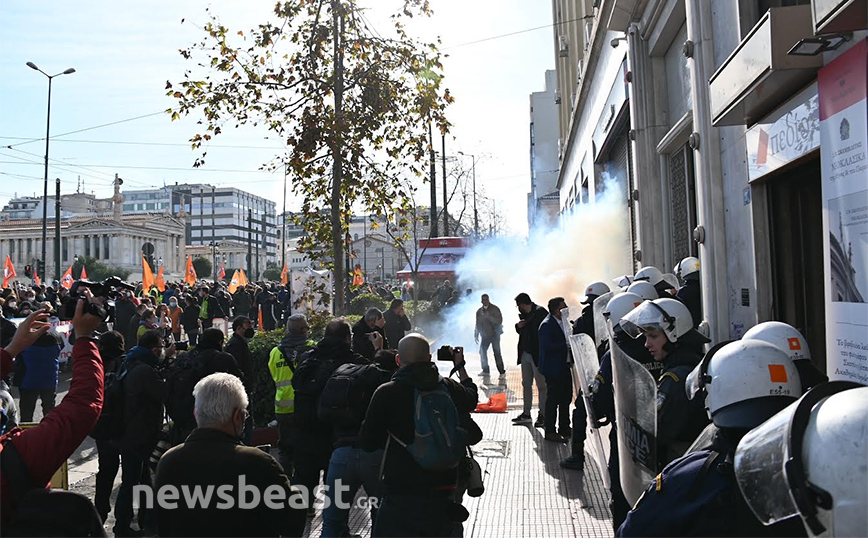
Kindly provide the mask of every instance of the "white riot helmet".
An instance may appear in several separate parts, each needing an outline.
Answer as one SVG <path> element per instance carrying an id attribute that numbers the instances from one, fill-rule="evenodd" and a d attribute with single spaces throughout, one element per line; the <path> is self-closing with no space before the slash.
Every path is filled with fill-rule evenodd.
<path id="1" fill-rule="evenodd" d="M 633 280 L 632 275 L 623 275 L 612 280 L 615 285 L 623 290 L 632 284 Z"/>
<path id="2" fill-rule="evenodd" d="M 634 281 L 648 281 L 652 286 L 656 286 L 663 278 L 660 270 L 653 266 L 648 266 L 639 270 L 634 277 Z"/>
<path id="3" fill-rule="evenodd" d="M 662 276 L 662 282 L 664 282 L 668 285 L 668 289 L 678 290 L 679 286 L 678 278 L 674 274 L 670 273 L 664 273 Z"/>
<path id="4" fill-rule="evenodd" d="M 659 295 L 654 286 L 645 281 L 637 281 L 639 282 L 634 282 L 628 287 L 626 291 L 640 296 L 645 300 L 652 301 L 658 298 Z"/>
<path id="5" fill-rule="evenodd" d="M 591 304 L 595 298 L 610 292 L 609 286 L 603 282 L 598 281 L 592 283 L 588 285 L 585 291 L 585 298 L 581 302 L 581 304 Z"/>
<path id="6" fill-rule="evenodd" d="M 721 428 L 752 429 L 797 399 L 801 392 L 801 382 L 797 370 L 788 356 L 778 348 L 768 343 L 754 340 L 742 340 L 715 346 L 687 378 L 685 386 L 688 396 L 692 400 L 699 388 L 705 388 L 707 394 L 705 404 L 710 418 L 715 425 Z"/>
<path id="7" fill-rule="evenodd" d="M 685 258 L 678 264 L 676 273 L 679 278 L 683 280 L 689 275 L 699 273 L 700 269 L 700 263 L 698 258 L 690 256 Z"/>
<path id="8" fill-rule="evenodd" d="M 645 330 L 658 329 L 663 331 L 669 341 L 674 343 L 693 329 L 693 321 L 688 309 L 683 303 L 674 299 L 663 298 L 644 302 L 624 316 L 621 321 L 621 326 L 633 339 L 638 338 Z"/>
<path id="9" fill-rule="evenodd" d="M 737 448 L 734 458 L 734 467 L 738 484 L 744 498 L 757 518 L 766 526 L 799 514 L 810 536 L 868 536 L 868 419 L 868 387 L 845 381 L 832 381 L 813 388 L 799 400 L 744 436 Z"/>
<path id="10" fill-rule="evenodd" d="M 623 317 L 628 313 L 640 305 L 644 301 L 641 297 L 633 293 L 624 292 L 616 295 L 611 298 L 605 308 L 603 314 L 611 323 L 613 327 L 617 327 Z"/>
<path id="11" fill-rule="evenodd" d="M 744 334 L 743 339 L 758 340 L 767 342 L 777 347 L 789 355 L 793 361 L 804 360 L 811 360 L 811 354 L 807 343 L 803 336 L 793 327 L 785 323 L 777 321 L 770 321 L 758 324 L 750 329 Z"/>

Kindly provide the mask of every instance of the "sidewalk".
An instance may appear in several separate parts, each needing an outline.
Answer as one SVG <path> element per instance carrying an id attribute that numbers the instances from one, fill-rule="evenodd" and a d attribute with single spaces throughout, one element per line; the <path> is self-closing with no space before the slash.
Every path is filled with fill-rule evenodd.
<path id="1" fill-rule="evenodd" d="M 530 424 L 517 426 L 510 421 L 521 411 L 521 371 L 517 368 L 508 370 L 506 386 L 498 385 L 496 376 L 485 385 L 480 377 L 474 378 L 480 388 L 480 400 L 496 392 L 507 392 L 509 409 L 505 414 L 473 414 L 484 433 L 484 440 L 473 448 L 484 474 L 485 494 L 475 499 L 465 496 L 464 504 L 471 516 L 464 525 L 464 536 L 468 538 L 504 538 L 512 536 L 568 537 L 612 537 L 611 518 L 608 506 L 609 494 L 604 488 L 600 473 L 591 459 L 587 458 L 585 474 L 559 467 L 559 461 L 570 454 L 568 445 L 544 441 L 542 430 L 532 428 Z M 92 498 L 95 486 L 96 455 L 91 443 L 86 442 L 71 459 L 70 480 L 72 490 Z M 354 509 L 350 518 L 350 531 L 366 538 L 370 537 L 370 521 L 367 511 Z M 317 513 L 306 530 L 306 536 L 320 537 L 322 524 L 321 514 Z M 113 506 L 120 480 L 118 472 L 112 499 Z M 111 513 L 106 528 L 109 535 L 114 522 Z"/>

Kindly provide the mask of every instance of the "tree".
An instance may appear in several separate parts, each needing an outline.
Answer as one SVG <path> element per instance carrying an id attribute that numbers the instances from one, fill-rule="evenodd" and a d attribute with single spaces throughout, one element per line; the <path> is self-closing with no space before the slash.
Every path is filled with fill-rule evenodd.
<path id="1" fill-rule="evenodd" d="M 193 259 L 192 264 L 196 273 L 198 278 L 209 278 L 213 276 L 212 273 L 213 266 L 211 261 L 204 257 L 198 256 Z"/>
<path id="2" fill-rule="evenodd" d="M 131 273 L 131 271 L 118 267 L 105 265 L 94 258 L 86 256 L 79 256 L 74 263 L 72 272 L 74 279 L 79 276 L 83 267 L 85 267 L 87 272 L 88 280 L 95 281 L 101 281 L 111 276 L 116 276 L 123 280 L 127 279 Z"/>
<path id="3" fill-rule="evenodd" d="M 281 276 L 282 268 L 278 266 L 276 262 L 268 261 L 266 267 L 261 276 L 262 280 L 271 281 L 279 281 Z"/>
<path id="4" fill-rule="evenodd" d="M 205 57 L 197 66 L 210 71 L 202 78 L 188 70 L 178 90 L 167 81 L 167 93 L 178 101 L 171 118 L 197 111 L 203 113 L 202 130 L 190 139 L 195 149 L 221 132 L 225 124 L 263 126 L 286 142 L 287 153 L 262 166 L 270 170 L 286 165 L 295 192 L 302 196 L 302 210 L 298 222 L 306 232 L 298 247 L 312 257 L 331 258 L 336 293 L 335 304 L 339 314 L 346 310 L 345 284 L 348 276 L 342 269 L 351 208 L 370 211 L 386 199 L 394 209 L 410 207 L 405 178 L 425 178 L 428 125 L 434 125 L 444 134 L 450 128 L 443 111 L 453 98 L 443 86 L 438 44 L 417 42 L 407 34 L 403 21 L 415 15 L 430 15 L 428 0 L 404 0 L 402 9 L 391 16 L 390 35 L 381 35 L 369 25 L 355 0 L 287 0 L 275 5 L 274 19 L 246 32 L 232 32 L 213 15 L 204 28 L 207 36 L 196 45 L 180 51 L 185 59 Z M 204 152 L 194 161 L 194 167 L 204 164 Z M 332 253 L 325 252 L 322 246 L 331 243 Z"/>

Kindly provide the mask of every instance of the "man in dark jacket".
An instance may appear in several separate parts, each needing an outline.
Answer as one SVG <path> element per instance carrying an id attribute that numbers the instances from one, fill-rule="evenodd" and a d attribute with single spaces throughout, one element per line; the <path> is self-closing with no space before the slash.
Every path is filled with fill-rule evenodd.
<path id="1" fill-rule="evenodd" d="M 458 480 L 458 469 L 431 471 L 421 467 L 403 445 L 412 443 L 415 437 L 414 414 L 414 392 L 432 390 L 441 383 L 445 385 L 459 415 L 470 413 L 477 405 L 477 389 L 464 370 L 464 353 L 457 350 L 453 357 L 461 383 L 440 377 L 436 364 L 431 362 L 429 343 L 422 335 L 412 333 L 400 341 L 397 359 L 399 368 L 390 381 L 380 386 L 374 394 L 359 435 L 361 447 L 368 451 L 386 449 L 381 477 L 386 497 L 381 502 L 373 531 L 374 536 L 449 536 L 452 532 L 454 523 L 466 515 L 466 511 L 453 500 Z M 392 437 L 401 442 L 387 442 Z"/>
<path id="2" fill-rule="evenodd" d="M 235 309 L 235 315 L 241 315 L 248 316 L 251 310 L 251 304 L 252 300 L 249 292 L 244 287 L 238 287 L 232 297 Z"/>
<path id="3" fill-rule="evenodd" d="M 199 316 L 201 308 L 195 298 L 190 295 L 185 296 L 185 303 L 184 310 L 181 316 L 181 323 L 188 337 L 189 345 L 194 348 L 198 342 L 199 335 L 201 332 L 201 322 Z"/>
<path id="4" fill-rule="evenodd" d="M 156 476 L 157 491 L 166 488 L 177 492 L 189 489 L 227 491 L 234 504 L 229 508 L 219 506 L 227 496 L 219 494 L 192 506 L 181 498 L 176 509 L 167 509 L 158 502 L 157 523 L 159 536 L 302 536 L 305 523 L 305 512 L 297 507 L 299 503 L 290 501 L 291 493 L 289 480 L 275 460 L 263 451 L 241 444 L 240 439 L 247 413 L 248 397 L 238 377 L 223 373 L 215 373 L 199 381 L 194 390 L 197 427 L 184 443 L 167 451 L 160 460 Z M 250 501 L 251 490 L 258 492 L 256 500 Z M 254 505 L 246 509 L 244 502 Z"/>
<path id="5" fill-rule="evenodd" d="M 132 302 L 130 292 L 125 290 L 116 301 L 115 306 L 115 322 L 113 328 L 123 335 L 127 335 L 133 317 L 137 306 Z M 130 347 L 134 344 L 131 342 Z"/>
<path id="6" fill-rule="evenodd" d="M 519 312 L 520 321 L 514 326 L 519 335 L 518 348 L 518 365 L 521 366 L 523 391 L 523 412 L 512 420 L 515 424 L 526 423 L 532 420 L 531 413 L 533 401 L 533 384 L 536 380 L 539 397 L 539 415 L 533 427 L 544 427 L 544 418 L 547 390 L 545 380 L 538 368 L 539 345 L 538 332 L 540 325 L 548 313 L 545 309 L 533 303 L 527 293 L 520 293 L 515 299 Z"/>
<path id="7" fill-rule="evenodd" d="M 332 446 L 332 431 L 331 426 L 316 419 L 307 423 L 305 418 L 316 414 L 320 394 L 325 385 L 314 387 L 319 393 L 315 394 L 308 392 L 310 386 L 309 379 L 302 379 L 300 373 L 306 361 L 318 361 L 315 378 L 325 381 L 339 367 L 344 364 L 366 364 L 371 362 L 349 347 L 352 340 L 350 325 L 344 318 L 331 320 L 326 327 L 323 338 L 312 351 L 308 353 L 299 365 L 292 380 L 292 385 L 295 391 L 296 438 L 293 443 L 295 462 L 293 483 L 305 487 L 311 494 L 320 481 L 320 472 L 328 469 Z M 375 338 L 370 342 L 376 351 L 382 347 L 382 338 L 379 333 L 375 333 Z"/>
<path id="8" fill-rule="evenodd" d="M 384 333 L 385 319 L 382 312 L 376 308 L 369 308 L 364 315 L 352 328 L 352 350 L 369 360 L 372 360 L 376 351 L 375 347 L 373 343 L 374 333 L 378 333 L 382 337 L 383 341 L 382 348 L 388 349 L 396 343 L 389 342 Z"/>
<path id="9" fill-rule="evenodd" d="M 388 310 L 383 313 L 384 323 L 384 333 L 386 340 L 390 345 L 393 349 L 409 330 L 411 330 L 411 325 L 410 321 L 406 315 L 404 307 L 404 301 L 400 299 L 393 299 Z"/>
<path id="10" fill-rule="evenodd" d="M 545 377 L 547 392 L 545 412 L 545 439 L 549 441 L 562 442 L 568 439 L 571 435 L 569 406 L 572 395 L 572 381 L 569 363 L 569 350 L 563 330 L 560 324 L 562 309 L 566 308 L 566 304 L 562 296 L 548 300 L 549 314 L 539 327 L 539 370 Z M 584 427 L 578 423 L 575 427 Z"/>
<path id="11" fill-rule="evenodd" d="M 124 328 L 125 344 L 127 348 L 126 351 L 130 351 L 136 344 L 138 340 L 137 332 L 142 320 L 142 315 L 148 307 L 146 303 L 142 303 L 136 305 L 134 313 L 129 322 L 128 326 Z"/>
<path id="12" fill-rule="evenodd" d="M 115 525 L 113 531 L 117 537 L 137 534 L 131 527 L 133 516 L 133 486 L 140 484 L 150 485 L 149 472 L 146 465 L 149 457 L 158 440 L 163 420 L 163 405 L 166 399 L 166 385 L 156 370 L 159 362 L 168 353 L 174 353 L 174 346 L 170 346 L 169 351 L 164 350 L 162 337 L 156 330 L 149 330 L 142 335 L 137 345 L 129 353 L 122 366 L 128 372 L 123 382 L 125 428 L 119 443 L 121 451 L 122 480 L 115 506 Z M 147 511 L 139 510 L 139 529 L 143 529 L 150 523 Z"/>
<path id="13" fill-rule="evenodd" d="M 245 386 L 249 386 L 253 378 L 253 366 L 251 353 L 249 349 L 248 340 L 254 336 L 255 332 L 252 326 L 251 320 L 245 316 L 238 316 L 233 320 L 232 327 L 232 335 L 225 347 L 225 351 L 234 357 L 237 364 L 244 376 Z"/>
<path id="14" fill-rule="evenodd" d="M 111 510 L 110 498 L 116 476 L 120 467 L 120 451 L 117 440 L 101 439 L 95 439 L 98 458 L 98 469 L 95 486 L 94 503 L 102 521 L 106 521 L 108 514 Z M 125 345 L 123 337 L 118 331 L 108 331 L 100 335 L 98 344 L 100 355 L 102 359 L 106 375 L 117 372 L 124 357 L 124 351 Z"/>

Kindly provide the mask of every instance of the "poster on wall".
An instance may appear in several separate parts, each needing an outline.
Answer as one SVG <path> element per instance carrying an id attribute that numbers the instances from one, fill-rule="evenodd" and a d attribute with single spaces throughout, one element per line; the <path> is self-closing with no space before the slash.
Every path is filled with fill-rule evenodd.
<path id="1" fill-rule="evenodd" d="M 868 101 L 868 40 L 863 40 L 820 70 L 818 77 L 822 180 L 826 315 L 827 371 L 830 379 L 847 380 L 868 384 Z"/>

